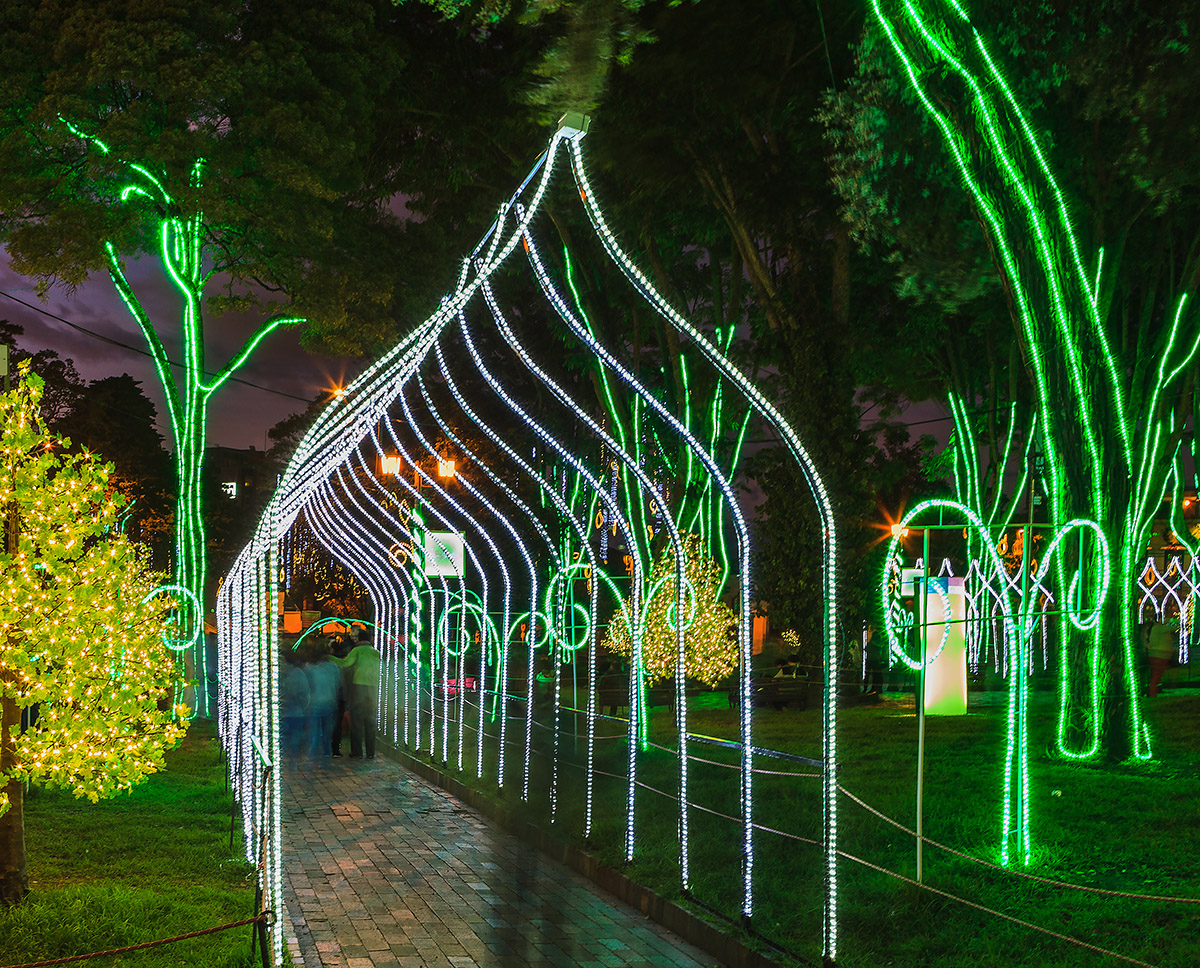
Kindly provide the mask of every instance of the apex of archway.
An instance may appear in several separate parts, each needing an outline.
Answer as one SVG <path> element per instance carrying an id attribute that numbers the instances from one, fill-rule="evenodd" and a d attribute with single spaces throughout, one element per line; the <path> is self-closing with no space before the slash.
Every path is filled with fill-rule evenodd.
<path id="1" fill-rule="evenodd" d="M 563 137 L 574 140 L 581 138 L 587 133 L 590 120 L 588 116 L 579 112 L 567 112 L 558 120 L 558 131 Z"/>

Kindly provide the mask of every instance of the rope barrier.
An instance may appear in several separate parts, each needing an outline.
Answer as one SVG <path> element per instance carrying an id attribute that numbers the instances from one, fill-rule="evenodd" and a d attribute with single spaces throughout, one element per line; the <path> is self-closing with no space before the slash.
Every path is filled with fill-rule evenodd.
<path id="1" fill-rule="evenodd" d="M 1141 968 L 1157 968 L 1157 966 L 1040 926 L 957 896 L 891 871 L 841 850 L 837 850 L 839 856 L 937 895 L 1018 925 L 1097 953 L 1109 956 Z"/>
<path id="2" fill-rule="evenodd" d="M 823 761 L 768 748 L 753 746 L 751 751 L 757 755 L 793 761 L 815 766 L 823 766 Z M 739 750 L 743 747 L 741 743 L 688 732 L 688 740 Z M 805 778 L 818 778 L 823 774 L 768 770 L 754 767 L 751 772 L 767 775 L 790 776 Z M 736 764 L 727 764 L 700 757 L 689 753 L 689 760 L 740 771 L 740 766 Z M 679 751 L 645 739 L 644 745 L 675 755 Z M 597 713 L 594 718 L 628 725 L 628 719 Z M 596 735 L 595 740 L 626 739 L 624 734 Z M 568 706 L 562 706 L 559 711 L 587 715 L 587 711 Z M 553 730 L 551 726 L 534 717 L 532 723 L 544 730 Z M 464 704 L 477 710 L 479 705 L 468 700 Z M 458 718 L 451 718 L 449 722 L 456 723 Z M 485 731 L 486 736 L 493 736 Z"/>
<path id="3" fill-rule="evenodd" d="M 1200 904 L 1200 898 L 1191 898 L 1155 895 L 1116 891 L 1089 886 L 1074 884 L 1003 867 L 922 836 L 922 842 L 958 857 L 995 871 L 1030 880 L 1052 886 L 1113 897 L 1171 903 L 1191 904 L 1195 905 Z M 915 838 L 916 832 L 884 814 L 839 785 L 837 789 L 861 807 L 888 823 Z"/>
<path id="4" fill-rule="evenodd" d="M 99 957 L 115 955 L 161 946 L 179 941 L 217 933 L 269 920 L 271 912 L 265 911 L 255 917 L 171 937 L 124 947 L 48 960 L 1 966 L 4 968 L 45 968 Z"/>
<path id="5" fill-rule="evenodd" d="M 920 882 L 840 850 L 840 857 L 952 901 L 1083 949 L 1143 968 L 1157 968 L 1151 964 L 1091 943 L 1032 923 Z M 1002 867 L 922 836 L 923 842 L 960 858 L 990 869 L 1047 885 L 1105 896 L 1170 903 L 1200 904 L 1200 899 L 1124 892 L 1068 883 Z M 917 833 L 872 807 L 839 784 L 838 790 L 864 809 L 914 838 Z M 821 846 L 821 841 L 754 823 L 754 829 L 814 846 Z M 753 746 L 754 753 L 822 766 L 822 761 Z M 741 743 L 688 733 L 690 740 L 741 750 Z M 741 822 L 740 818 L 688 801 L 688 807 L 737 823 Z M 755 769 L 756 773 L 818 779 L 822 774 Z M 680 797 L 635 779 L 635 785 L 678 803 Z M 689 760 L 738 771 L 739 765 L 727 764 L 688 754 Z M 628 781 L 628 777 L 596 769 L 595 775 Z M 678 751 L 646 740 L 646 745 L 678 756 Z M 598 713 L 596 717 L 625 724 L 629 721 Z M 561 707 L 564 712 L 587 713 L 570 707 Z M 539 726 L 550 728 L 534 719 Z M 582 769 L 579 764 L 567 763 Z"/>
<path id="6" fill-rule="evenodd" d="M 1040 926 L 978 903 L 918 881 L 900 874 L 848 853 L 840 849 L 838 855 L 870 869 L 910 884 L 939 896 L 966 906 L 1027 929 L 1078 947 L 1102 955 L 1143 968 L 1158 968 L 1151 964 L 1089 942 Z M 1057 887 L 1088 892 L 1104 896 L 1129 898 L 1133 900 L 1157 901 L 1193 904 L 1200 904 L 1200 898 L 1162 896 L 1158 895 L 1135 894 L 1127 891 L 1114 891 L 1076 884 L 1072 884 L 1019 871 L 1011 870 L 962 852 L 923 836 L 922 840 L 932 846 L 964 859 L 993 870 L 1032 880 L 1035 882 Z M 840 792 L 877 817 L 914 837 L 916 832 L 881 812 L 853 794 L 839 783 L 838 788 Z M 782 830 L 777 830 L 763 824 L 754 823 L 754 829 L 817 847 L 821 847 L 821 841 Z M 689 808 L 737 823 L 743 822 L 740 818 L 688 801 Z M 670 800 L 679 801 L 679 796 L 653 786 L 641 780 L 635 780 L 635 785 Z M 739 769 L 737 765 L 718 762 L 689 754 L 688 758 L 701 762 L 732 769 Z M 822 774 L 798 774 L 788 771 L 754 770 L 782 776 L 819 777 Z M 618 780 L 628 781 L 629 777 L 602 770 L 593 770 L 595 776 L 606 776 Z M 651 745 L 666 752 L 677 753 L 674 749 L 652 743 Z M 568 763 L 580 769 L 584 769 L 581 764 Z M 786 758 L 792 758 L 791 754 L 781 754 Z M 715 745 L 726 745 L 726 742 L 719 742 Z M 820 764 L 820 759 L 811 761 Z M 731 743 L 727 745 L 741 745 Z M 802 756 L 795 759 L 804 759 Z M 543 750 L 538 753 L 545 754 Z"/>
<path id="7" fill-rule="evenodd" d="M 754 822 L 752 826 L 756 829 L 817 846 L 821 845 L 820 841 L 781 831 Z M 694 809 L 740 824 L 741 818 L 726 814 L 711 808 L 688 801 L 687 806 Z M 666 798 L 679 802 L 678 796 L 659 789 L 639 780 L 635 780 L 635 785 L 656 793 Z M 628 780 L 628 777 L 597 770 L 596 774 L 624 780 Z"/>

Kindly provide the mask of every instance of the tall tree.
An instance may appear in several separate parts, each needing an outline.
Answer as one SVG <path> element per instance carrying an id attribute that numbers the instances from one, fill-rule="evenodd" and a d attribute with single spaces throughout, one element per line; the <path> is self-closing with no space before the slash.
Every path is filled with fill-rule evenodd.
<path id="1" fill-rule="evenodd" d="M 394 8 L 384 0 L 339 0 L 333 3 L 233 2 L 132 3 L 127 0 L 54 0 L 38 4 L 8 4 L 0 14 L 0 54 L 6 66 L 0 85 L 0 161 L 7 175 L 0 184 L 0 234 L 17 269 L 48 285 L 74 286 L 92 271 L 106 271 L 149 344 L 166 397 L 178 486 L 175 579 L 203 601 L 207 591 L 201 480 L 207 410 L 212 397 L 274 329 L 317 317 L 327 326 L 377 326 L 392 297 L 382 240 L 397 220 L 380 200 L 391 193 L 386 159 L 375 153 L 382 139 L 381 103 L 396 92 L 406 51 L 388 19 Z M 130 281 L 125 260 L 143 252 L 157 257 L 180 302 L 173 333 L 153 316 Z M 259 311 L 263 322 L 240 350 L 214 366 L 206 356 L 205 323 L 226 310 Z M 182 367 L 178 379 L 170 366 L 177 346 Z"/>
<path id="2" fill-rule="evenodd" d="M 1100 523 L 1113 549 L 1114 589 L 1093 626 L 1062 623 L 1061 697 L 1056 747 L 1066 757 L 1151 754 L 1139 700 L 1130 603 L 1150 524 L 1189 444 L 1199 325 L 1188 298 L 1200 282 L 1200 177 L 1193 161 L 1200 68 L 1188 34 L 1200 11 L 1193 2 L 1166 8 L 1140 0 L 1112 0 L 1076 10 L 1035 3 L 931 3 L 921 7 L 876 2 L 873 23 L 860 50 L 858 79 L 837 108 L 839 181 L 853 226 L 887 245 L 903 286 L 936 304 L 964 306 L 980 295 L 1005 308 L 1020 355 L 1019 370 L 1037 404 L 1037 438 L 1046 461 L 1041 480 L 1055 526 L 1080 515 Z M 1106 566 L 1086 549 L 1079 554 L 1094 573 Z"/>
<path id="3" fill-rule="evenodd" d="M 895 305 L 872 261 L 857 258 L 837 215 L 837 199 L 828 184 L 820 125 L 813 119 L 825 90 L 853 68 L 846 46 L 861 26 L 863 12 L 857 3 L 825 3 L 798 11 L 793 3 L 646 5 L 637 22 L 656 42 L 636 49 L 628 66 L 614 71 L 589 138 L 598 185 L 608 191 L 615 221 L 658 286 L 702 328 L 714 332 L 781 408 L 805 442 L 830 490 L 839 524 L 842 615 L 862 615 L 875 543 L 873 468 L 888 463 L 877 432 L 860 421 L 861 388 L 872 383 L 882 334 Z M 771 501 L 761 507 L 755 535 L 757 595 L 769 603 L 772 619 L 819 627 L 821 614 L 820 549 L 820 528 L 807 489 L 783 453 L 759 457 L 755 474 L 772 477 Z M 643 365 L 665 367 L 667 395 L 682 405 L 690 368 L 694 405 L 707 408 L 714 389 L 668 329 L 657 332 L 652 318 L 632 316 L 617 309 L 609 326 L 648 350 Z M 890 403 L 877 413 L 891 417 Z"/>

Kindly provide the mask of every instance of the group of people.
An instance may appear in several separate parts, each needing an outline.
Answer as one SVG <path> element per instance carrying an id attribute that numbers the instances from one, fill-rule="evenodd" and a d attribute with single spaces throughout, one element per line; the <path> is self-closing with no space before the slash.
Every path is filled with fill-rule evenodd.
<path id="1" fill-rule="evenodd" d="M 302 643 L 299 648 L 286 644 L 281 650 L 279 685 L 280 731 L 283 756 L 294 767 L 306 756 L 314 760 L 325 756 L 342 757 L 343 734 L 349 732 L 351 758 L 374 758 L 381 658 L 371 641 L 370 633 L 362 629 L 354 640 L 348 635 Z"/>

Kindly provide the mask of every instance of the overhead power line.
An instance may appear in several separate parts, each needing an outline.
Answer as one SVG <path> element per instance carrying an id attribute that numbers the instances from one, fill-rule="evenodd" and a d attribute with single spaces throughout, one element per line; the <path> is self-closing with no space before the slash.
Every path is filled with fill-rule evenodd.
<path id="1" fill-rule="evenodd" d="M 85 335 L 109 344 L 152 359 L 152 354 L 146 350 L 109 337 L 83 326 L 20 298 L 5 290 L 0 290 L 0 295 L 42 315 L 57 321 Z M 310 399 L 252 382 L 232 375 L 230 381 L 290 399 L 299 401 L 307 405 L 311 403 Z M 169 365 L 176 367 L 184 367 L 180 361 L 168 360 Z M 205 376 L 215 376 L 211 371 L 205 371 Z"/>

